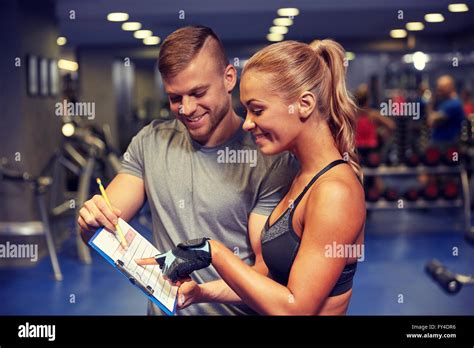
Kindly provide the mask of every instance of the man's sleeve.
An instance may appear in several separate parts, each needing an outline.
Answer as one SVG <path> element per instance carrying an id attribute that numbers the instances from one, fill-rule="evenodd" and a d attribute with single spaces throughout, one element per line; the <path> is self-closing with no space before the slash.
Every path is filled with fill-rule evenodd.
<path id="1" fill-rule="evenodd" d="M 252 213 L 268 216 L 283 197 L 288 191 L 295 176 L 299 169 L 299 164 L 295 157 L 291 154 L 287 153 L 274 162 L 265 175 L 265 177 L 260 186 L 260 189 L 258 195 L 258 199 Z"/>
<path id="2" fill-rule="evenodd" d="M 144 159 L 144 155 L 143 146 L 144 135 L 148 127 L 144 127 L 137 135 L 135 135 L 132 139 L 125 153 L 124 153 L 119 173 L 124 174 L 130 174 L 138 177 L 143 179 L 144 169 L 143 163 Z"/>
<path id="3" fill-rule="evenodd" d="M 451 100 L 444 103 L 443 104 L 440 109 L 440 113 L 444 116 L 446 120 L 449 120 L 449 122 L 462 122 L 463 119 L 464 121 L 465 116 L 464 111 L 462 105 L 459 101 L 455 100 Z"/>
<path id="4" fill-rule="evenodd" d="M 456 114 L 456 105 L 450 101 L 447 101 L 441 104 L 439 112 L 445 117 L 448 118 L 453 118 Z"/>

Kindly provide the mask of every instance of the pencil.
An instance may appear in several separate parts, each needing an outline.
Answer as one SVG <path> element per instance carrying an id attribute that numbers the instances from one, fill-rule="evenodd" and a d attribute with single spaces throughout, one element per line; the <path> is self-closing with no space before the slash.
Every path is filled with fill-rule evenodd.
<path id="1" fill-rule="evenodd" d="M 97 184 L 98 182 L 99 188 L 104 199 L 111 210 L 113 210 L 113 209 L 107 195 L 105 190 L 101 182 L 100 178 L 97 178 L 96 180 Z M 122 247 L 126 249 L 128 246 L 128 245 L 124 236 L 124 234 L 121 228 L 118 223 L 115 226 L 117 232 L 120 238 Z"/>

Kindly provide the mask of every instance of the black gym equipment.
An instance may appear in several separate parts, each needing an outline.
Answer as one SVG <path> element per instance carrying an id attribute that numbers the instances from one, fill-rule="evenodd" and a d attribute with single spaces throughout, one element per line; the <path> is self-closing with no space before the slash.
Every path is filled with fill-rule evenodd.
<path id="1" fill-rule="evenodd" d="M 419 165 L 421 161 L 420 155 L 415 151 L 411 149 L 405 153 L 405 164 L 410 167 L 415 167 Z"/>
<path id="2" fill-rule="evenodd" d="M 412 154 L 406 158 L 406 165 L 410 167 L 415 167 L 419 165 L 420 163 L 420 157 L 418 154 L 414 153 Z"/>
<path id="3" fill-rule="evenodd" d="M 437 185 L 433 183 L 426 185 L 422 190 L 422 194 L 423 198 L 429 201 L 435 200 L 439 198 L 439 190 Z"/>
<path id="4" fill-rule="evenodd" d="M 61 216 L 71 210 L 71 200 L 74 200 L 74 222 L 79 219 L 79 210 L 94 191 L 90 188 L 96 177 L 110 178 L 115 176 L 118 172 L 121 164 L 117 150 L 113 148 L 110 127 L 106 124 L 100 128 L 94 125 L 86 124 L 80 120 L 64 118 L 62 132 L 64 136 L 62 146 L 52 157 L 43 171 L 44 173 L 52 170 L 53 184 L 51 191 L 50 209 L 53 217 Z M 84 244 L 80 235 L 80 226 L 76 223 L 76 244 L 80 260 L 85 263 L 91 263 L 90 249 Z M 63 193 L 71 191 L 68 187 L 67 177 L 71 181 L 76 182 L 76 189 L 69 195 Z"/>
<path id="5" fill-rule="evenodd" d="M 459 187 L 458 187 L 457 183 L 453 181 L 448 181 L 444 186 L 442 190 L 442 194 L 444 198 L 448 200 L 452 200 L 457 199 L 460 193 Z"/>
<path id="6" fill-rule="evenodd" d="M 381 165 L 381 157 L 379 153 L 375 152 L 372 152 L 367 155 L 365 163 L 368 167 L 375 168 Z"/>
<path id="7" fill-rule="evenodd" d="M 112 145 L 112 138 L 109 126 L 105 125 L 99 128 L 98 126 L 87 124 L 82 120 L 64 117 L 62 131 L 63 137 L 61 146 L 55 151 L 37 178 L 25 173 L 17 173 L 3 177 L 10 180 L 14 177 L 18 179 L 28 177 L 26 181 L 35 183 L 35 190 L 40 206 L 40 210 L 47 238 L 50 238 L 50 226 L 58 219 L 62 217 L 74 218 L 74 222 L 78 220 L 80 210 L 84 203 L 95 192 L 92 185 L 96 177 L 113 178 L 119 171 L 121 164 L 118 152 Z M 90 249 L 85 245 L 80 236 L 80 228 L 78 224 L 74 223 L 76 235 L 76 243 L 79 259 L 85 263 L 91 263 Z M 46 187 L 43 183 L 45 177 L 50 177 L 48 191 L 49 205 L 45 201 L 44 194 Z M 56 257 L 48 241 L 48 246 L 55 270 L 56 278 L 60 278 L 59 273 L 54 265 L 58 261 L 53 261 Z"/>
<path id="8" fill-rule="evenodd" d="M 7 168 L 8 162 L 5 158 L 0 161 L 0 179 L 28 184 L 33 188 L 36 201 L 42 224 L 42 230 L 40 233 L 45 235 L 47 247 L 49 253 L 52 266 L 54 272 L 54 276 L 57 281 L 61 281 L 63 277 L 59 264 L 53 238 L 50 223 L 45 197 L 48 190 L 52 183 L 52 178 L 45 176 L 34 176 L 29 173 L 12 170 Z"/>
<path id="9" fill-rule="evenodd" d="M 398 190 L 392 187 L 387 187 L 385 190 L 383 195 L 386 200 L 391 202 L 396 201 L 400 198 L 400 196 Z"/>
<path id="10" fill-rule="evenodd" d="M 432 277 L 435 282 L 439 284 L 444 291 L 449 294 L 453 295 L 458 293 L 464 285 L 474 285 L 474 275 L 466 275 L 454 273 L 448 270 L 442 263 L 435 259 L 427 263 L 425 267 L 425 271 Z"/>
<path id="11" fill-rule="evenodd" d="M 420 198 L 419 189 L 415 187 L 411 187 L 405 192 L 404 197 L 407 201 L 411 201 L 412 202 L 416 201 Z"/>
<path id="12" fill-rule="evenodd" d="M 378 201 L 381 197 L 381 193 L 376 187 L 372 187 L 368 189 L 367 188 L 366 196 L 366 200 L 370 202 L 374 202 Z"/>
<path id="13" fill-rule="evenodd" d="M 427 148 L 423 157 L 423 163 L 428 166 L 435 166 L 439 164 L 441 160 L 441 154 L 440 150 L 436 147 L 435 146 L 431 146 Z"/>

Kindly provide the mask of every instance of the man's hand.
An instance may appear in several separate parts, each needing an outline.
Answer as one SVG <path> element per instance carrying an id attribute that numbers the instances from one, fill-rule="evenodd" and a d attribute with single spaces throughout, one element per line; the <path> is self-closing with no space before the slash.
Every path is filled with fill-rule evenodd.
<path id="1" fill-rule="evenodd" d="M 116 208 L 110 209 L 103 197 L 99 195 L 95 195 L 89 200 L 85 202 L 79 213 L 78 223 L 81 229 L 81 236 L 86 244 L 99 227 L 103 226 L 110 231 L 115 231 L 115 226 L 118 222 L 118 218 L 121 214 L 120 210 Z"/>
<path id="2" fill-rule="evenodd" d="M 164 276 L 171 280 L 174 284 L 179 280 L 188 278 L 193 271 L 208 267 L 212 262 L 210 245 L 207 238 L 201 238 L 188 241 L 178 244 L 178 246 L 162 254 L 159 254 L 154 257 L 135 260 L 138 265 L 154 265 L 158 264 L 162 270 Z"/>

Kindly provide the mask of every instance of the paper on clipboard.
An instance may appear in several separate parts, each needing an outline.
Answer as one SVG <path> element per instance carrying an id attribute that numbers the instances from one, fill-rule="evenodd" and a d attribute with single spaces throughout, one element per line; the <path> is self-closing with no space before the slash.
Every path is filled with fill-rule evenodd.
<path id="1" fill-rule="evenodd" d="M 136 286 L 138 287 L 169 316 L 175 313 L 178 286 L 171 286 L 169 282 L 163 278 L 161 270 L 158 265 L 139 266 L 134 260 L 149 257 L 160 253 L 152 244 L 125 221 L 119 218 L 118 222 L 125 236 L 128 246 L 127 251 L 121 246 L 120 241 L 116 235 L 102 228 L 90 239 L 89 244 L 103 256 L 108 262 L 112 264 Z"/>

